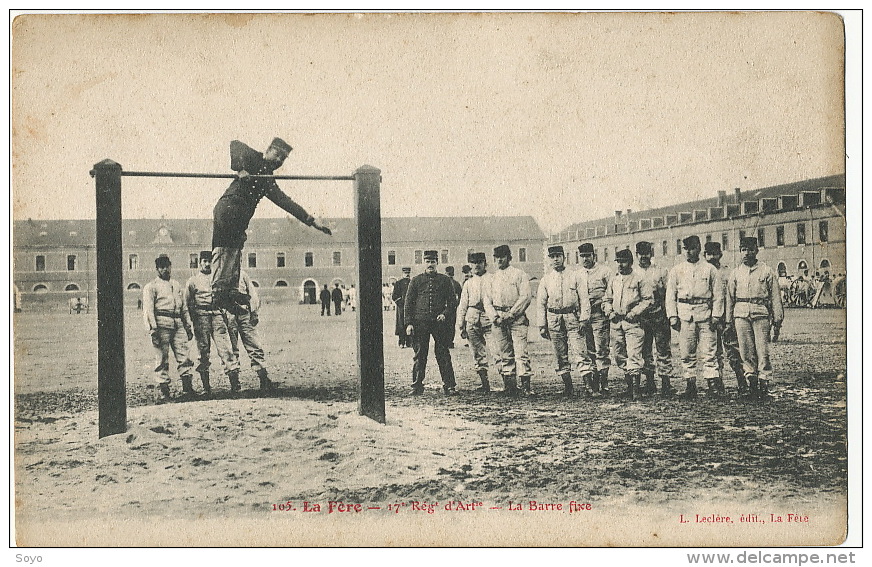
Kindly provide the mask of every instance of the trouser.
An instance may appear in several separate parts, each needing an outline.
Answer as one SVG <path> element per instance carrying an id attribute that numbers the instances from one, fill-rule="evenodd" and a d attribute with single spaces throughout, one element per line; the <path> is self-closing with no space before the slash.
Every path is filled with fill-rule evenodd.
<path id="1" fill-rule="evenodd" d="M 769 345 L 770 323 L 768 318 L 751 319 L 741 318 L 734 318 L 739 350 L 741 356 L 743 369 L 746 377 L 755 375 L 764 380 L 770 380 L 772 371 L 769 356 Z"/>
<path id="2" fill-rule="evenodd" d="M 208 371 L 210 366 L 210 356 L 211 344 L 213 340 L 218 354 L 224 365 L 225 372 L 229 374 L 232 370 L 239 370 L 239 362 L 233 351 L 228 331 L 226 316 L 216 309 L 214 312 L 198 312 L 194 314 L 193 323 L 193 329 L 199 353 L 199 362 L 196 371 Z"/>
<path id="3" fill-rule="evenodd" d="M 641 373 L 644 363 L 642 351 L 644 332 L 639 323 L 633 323 L 623 320 L 610 325 L 612 353 L 615 365 L 628 374 L 637 374 Z"/>
<path id="4" fill-rule="evenodd" d="M 646 375 L 654 376 L 655 368 L 655 358 L 654 354 L 656 351 L 656 373 L 661 377 L 672 377 L 674 372 L 672 361 L 671 341 L 672 331 L 667 317 L 662 312 L 656 315 L 644 317 L 640 320 L 640 325 L 644 333 L 642 348 L 642 354 L 644 362 L 643 369 Z"/>
<path id="5" fill-rule="evenodd" d="M 493 325 L 492 334 L 499 352 L 502 366 L 500 372 L 504 376 L 532 377 L 532 372 L 528 350 L 528 340 L 529 322 L 525 314 L 513 319 L 510 324 Z"/>
<path id="6" fill-rule="evenodd" d="M 265 356 L 256 327 L 251 324 L 251 313 L 247 310 L 244 313 L 237 315 L 228 314 L 228 330 L 233 353 L 237 361 L 237 369 L 239 366 L 239 343 L 240 337 L 244 347 L 249 357 L 251 366 L 256 372 L 266 368 Z"/>
<path id="7" fill-rule="evenodd" d="M 213 293 L 226 294 L 232 291 L 238 290 L 240 278 L 242 248 L 220 247 L 214 247 L 212 254 L 212 287 Z"/>
<path id="8" fill-rule="evenodd" d="M 696 379 L 696 368 L 698 359 L 701 360 L 703 368 L 702 372 L 705 379 L 718 379 L 719 375 L 716 354 L 716 332 L 711 329 L 711 319 L 700 321 L 689 321 L 681 320 L 681 325 L 679 337 L 682 362 L 687 379 Z"/>
<path id="9" fill-rule="evenodd" d="M 342 311 L 342 307 L 341 306 L 342 300 L 334 300 L 334 311 L 335 315 L 340 315 Z"/>
<path id="10" fill-rule="evenodd" d="M 556 358 L 556 372 L 558 376 L 570 373 L 571 367 L 569 357 L 570 350 L 572 352 L 576 370 L 580 377 L 594 373 L 593 365 L 587 355 L 587 347 L 582 335 L 583 326 L 576 313 L 558 314 L 546 312 L 546 318 L 547 326 Z"/>
<path id="11" fill-rule="evenodd" d="M 189 356 L 187 334 L 179 320 L 173 328 L 158 327 L 157 332 L 152 335 L 152 341 L 155 364 L 154 370 L 156 383 L 161 384 L 169 384 L 169 353 L 172 349 L 177 364 L 177 368 L 180 377 L 191 377 L 193 362 Z"/>
<path id="12" fill-rule="evenodd" d="M 321 316 L 324 316 L 326 310 L 326 315 L 329 316 L 331 315 L 331 311 L 330 304 L 329 302 L 322 302 L 321 305 Z"/>
<path id="13" fill-rule="evenodd" d="M 607 370 L 611 364 L 610 357 L 610 337 L 609 322 L 599 306 L 591 309 L 591 316 L 589 322 L 584 325 L 584 332 L 587 348 L 587 359 L 593 364 L 595 360 L 595 365 L 600 371 Z"/>
<path id="14" fill-rule="evenodd" d="M 736 331 L 734 327 L 730 327 L 717 331 L 717 339 L 716 354 L 719 370 L 723 373 L 724 364 L 725 360 L 730 367 L 737 373 L 744 373 L 743 369 L 742 358 L 739 349 L 738 339 Z"/>
<path id="15" fill-rule="evenodd" d="M 450 334 L 447 322 L 427 321 L 414 321 L 413 325 L 414 331 L 412 337 L 412 344 L 414 352 L 412 378 L 412 388 L 417 389 L 423 389 L 427 363 L 429 353 L 430 337 L 433 337 L 435 355 L 444 387 L 456 387 L 456 382 L 449 347 L 449 338 Z"/>
<path id="16" fill-rule="evenodd" d="M 469 308 L 465 317 L 467 334 L 475 363 L 475 371 L 487 370 L 489 366 L 489 359 L 494 358 L 495 362 L 499 358 L 498 354 L 493 353 L 493 347 L 492 326 L 490 320 L 484 312 L 474 308 Z"/>

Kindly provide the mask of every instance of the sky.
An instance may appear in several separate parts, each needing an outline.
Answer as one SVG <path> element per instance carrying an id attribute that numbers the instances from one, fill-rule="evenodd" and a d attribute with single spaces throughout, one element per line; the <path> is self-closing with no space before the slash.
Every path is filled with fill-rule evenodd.
<path id="1" fill-rule="evenodd" d="M 276 135 L 295 147 L 279 174 L 348 175 L 366 163 L 382 170 L 381 203 L 383 216 L 469 216 L 532 215 L 547 235 L 578 222 L 612 215 L 615 210 L 652 208 L 716 195 L 718 190 L 752 189 L 845 172 L 842 22 L 833 14 L 780 12 L 776 13 L 614 14 L 282 14 L 23 15 L 12 26 L 12 218 L 84 219 L 95 217 L 93 165 L 108 157 L 127 170 L 229 173 L 229 142 L 237 138 L 262 151 Z M 209 218 L 228 180 L 127 178 L 122 179 L 124 217 Z M 353 216 L 352 182 L 280 181 L 281 188 L 317 217 Z M 256 216 L 279 217 L 285 212 L 264 200 Z"/>

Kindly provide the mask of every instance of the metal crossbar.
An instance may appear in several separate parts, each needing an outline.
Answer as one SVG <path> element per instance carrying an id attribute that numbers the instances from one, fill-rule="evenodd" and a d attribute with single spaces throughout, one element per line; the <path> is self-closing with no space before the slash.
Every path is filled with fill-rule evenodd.
<path id="1" fill-rule="evenodd" d="M 153 177 L 197 178 L 224 179 L 234 179 L 239 176 L 235 174 L 189 173 L 179 172 L 121 171 L 120 176 Z M 352 181 L 356 178 L 353 176 L 313 176 L 291 175 L 256 175 L 252 174 L 247 178 L 258 179 L 295 180 L 329 180 Z M 92 178 L 97 174 L 94 169 L 89 172 Z"/>

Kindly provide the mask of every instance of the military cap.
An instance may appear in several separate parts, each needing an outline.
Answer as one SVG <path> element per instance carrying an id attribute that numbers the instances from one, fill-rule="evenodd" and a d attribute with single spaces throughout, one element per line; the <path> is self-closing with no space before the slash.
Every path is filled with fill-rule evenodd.
<path id="1" fill-rule="evenodd" d="M 715 241 L 710 241 L 705 243 L 704 247 L 704 251 L 706 254 L 715 255 L 722 253 L 721 244 Z"/>
<path id="2" fill-rule="evenodd" d="M 472 270 L 472 268 L 468 265 L 463 265 L 461 271 L 463 272 L 461 273 L 467 274 L 471 272 Z"/>
<path id="3" fill-rule="evenodd" d="M 701 245 L 699 237 L 695 235 L 691 235 L 683 239 L 682 242 L 685 249 L 694 248 L 701 248 Z"/>
<path id="4" fill-rule="evenodd" d="M 486 262 L 486 254 L 483 252 L 476 252 L 468 255 L 468 261 L 475 264 L 483 262 Z"/>
<path id="5" fill-rule="evenodd" d="M 206 259 L 211 261 L 212 257 L 212 251 L 208 250 L 202 250 L 199 255 L 199 259 L 202 260 Z"/>
<path id="6" fill-rule="evenodd" d="M 292 151 L 292 147 L 290 145 L 280 138 L 276 137 L 272 141 L 269 146 L 282 150 L 288 154 Z"/>
<path id="7" fill-rule="evenodd" d="M 510 257 L 511 253 L 510 249 L 508 245 L 501 245 L 494 248 L 493 256 L 498 257 Z"/>
<path id="8" fill-rule="evenodd" d="M 155 267 L 163 267 L 170 266 L 171 264 L 170 258 L 165 254 L 160 254 L 155 260 Z"/>
<path id="9" fill-rule="evenodd" d="M 616 261 L 622 260 L 626 260 L 633 261 L 633 256 L 632 252 L 628 249 L 624 249 L 616 252 L 615 257 Z"/>
<path id="10" fill-rule="evenodd" d="M 579 253 L 583 255 L 587 254 L 588 255 L 592 255 L 595 253 L 594 249 L 594 245 L 591 243 L 582 243 L 578 248 Z"/>
<path id="11" fill-rule="evenodd" d="M 565 255 L 565 253 L 563 247 L 559 245 L 555 246 L 550 246 L 548 247 L 548 251 L 547 253 L 549 257 L 553 255 Z"/>
<path id="12" fill-rule="evenodd" d="M 758 244 L 756 237 L 743 237 L 740 241 L 740 248 L 751 248 L 758 249 Z"/>
<path id="13" fill-rule="evenodd" d="M 635 249 L 637 254 L 653 254 L 653 243 L 645 241 L 641 241 L 636 244 Z"/>
<path id="14" fill-rule="evenodd" d="M 455 274 L 455 270 L 453 266 L 446 266 L 444 270 L 447 275 L 452 276 Z"/>
<path id="15" fill-rule="evenodd" d="M 409 267 L 404 267 L 400 270 L 404 273 L 409 273 L 411 272 L 411 268 Z"/>
<path id="16" fill-rule="evenodd" d="M 438 260 L 438 252 L 434 250 L 425 250 L 423 254 L 424 259 L 429 259 Z"/>

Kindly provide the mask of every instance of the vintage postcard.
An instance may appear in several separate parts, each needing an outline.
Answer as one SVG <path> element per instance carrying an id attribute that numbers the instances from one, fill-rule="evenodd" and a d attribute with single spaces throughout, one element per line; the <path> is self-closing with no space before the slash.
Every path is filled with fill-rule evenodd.
<path id="1" fill-rule="evenodd" d="M 842 14 L 808 11 L 660 13 L 21 13 L 10 22 L 14 415 L 13 544 L 22 547 L 343 547 L 829 547 L 845 543 L 860 463 L 847 445 L 860 368 L 849 374 L 847 277 L 858 278 L 859 181 L 846 146 L 846 27 Z"/>

